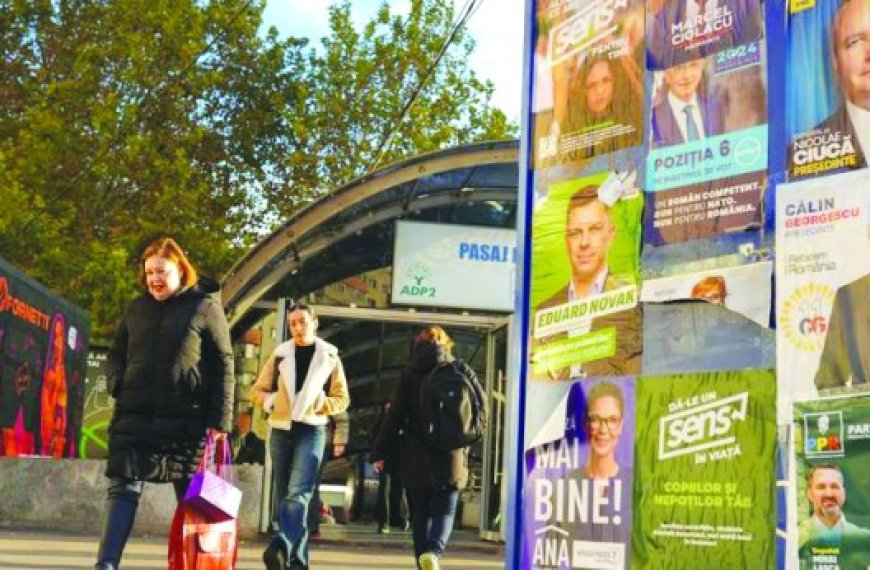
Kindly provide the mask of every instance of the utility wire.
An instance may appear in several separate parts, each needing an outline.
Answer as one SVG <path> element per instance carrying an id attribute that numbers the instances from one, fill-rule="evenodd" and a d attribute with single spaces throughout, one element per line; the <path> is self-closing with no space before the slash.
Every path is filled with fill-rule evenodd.
<path id="1" fill-rule="evenodd" d="M 417 100 L 442 59 L 458 33 L 465 25 L 470 17 L 479 7 L 482 0 L 467 0 L 460 12 L 459 16 L 441 48 L 435 58 L 427 69 L 423 77 L 414 89 L 395 120 L 393 126 L 379 145 L 372 159 L 366 167 L 365 174 L 369 174 L 376 168 L 387 152 L 394 137 L 401 127 L 411 108 Z"/>

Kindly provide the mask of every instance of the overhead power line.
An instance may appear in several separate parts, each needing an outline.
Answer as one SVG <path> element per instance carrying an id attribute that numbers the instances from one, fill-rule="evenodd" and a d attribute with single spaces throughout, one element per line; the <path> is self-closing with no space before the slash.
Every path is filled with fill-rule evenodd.
<path id="1" fill-rule="evenodd" d="M 371 173 L 379 164 L 388 150 L 393 138 L 400 129 L 410 110 L 421 94 L 427 83 L 434 73 L 452 43 L 461 29 L 465 26 L 469 19 L 479 7 L 483 0 L 467 0 L 462 9 L 440 50 L 427 69 L 423 77 L 411 93 L 394 122 L 392 127 L 379 145 L 372 159 L 366 168 L 365 174 Z"/>

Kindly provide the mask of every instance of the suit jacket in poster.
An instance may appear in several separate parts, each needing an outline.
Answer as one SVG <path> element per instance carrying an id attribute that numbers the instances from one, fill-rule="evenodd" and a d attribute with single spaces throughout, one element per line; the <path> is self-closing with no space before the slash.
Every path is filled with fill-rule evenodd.
<path id="1" fill-rule="evenodd" d="M 870 374 L 870 303 L 870 273 L 842 287 L 837 290 L 830 318 L 828 322 L 828 330 L 815 379 L 815 384 L 818 389 L 822 389 L 843 386 L 851 379 L 851 384 L 855 385 L 867 382 Z"/>
<path id="2" fill-rule="evenodd" d="M 613 376 L 628 375 L 640 373 L 642 350 L 642 312 L 639 306 L 592 319 L 590 333 L 610 327 L 616 327 L 616 353 L 612 357 L 582 364 L 586 376 Z M 601 292 L 609 292 L 623 287 L 635 285 L 634 281 L 629 278 L 608 273 Z M 537 310 L 550 308 L 568 303 L 569 284 L 538 305 Z M 545 380 L 569 380 L 571 376 L 570 368 L 548 369 Z M 559 333 L 542 339 L 536 339 L 534 343 L 540 346 L 556 340 L 566 338 L 568 333 Z"/>
<path id="3" fill-rule="evenodd" d="M 855 150 L 857 162 L 855 166 L 848 170 L 865 168 L 867 165 L 865 156 L 860 144 L 856 131 L 851 121 L 845 104 L 842 104 L 836 111 L 822 122 L 814 127 L 813 131 L 836 133 L 840 133 L 845 137 L 850 137 L 853 146 Z M 795 149 L 793 140 L 789 147 L 788 155 L 787 159 L 788 163 L 788 172 L 790 179 L 804 178 L 807 175 L 793 175 L 796 166 L 794 162 Z M 818 172 L 818 174 L 831 174 L 837 172 L 841 172 L 847 169 L 840 168 L 827 171 Z"/>
<path id="4" fill-rule="evenodd" d="M 653 108 L 651 116 L 652 148 L 682 144 L 686 143 L 680 130 L 678 122 L 668 102 L 666 95 L 661 102 Z M 703 123 L 704 132 L 706 137 L 722 134 L 722 127 L 719 107 L 706 98 L 699 95 L 698 100 Z"/>

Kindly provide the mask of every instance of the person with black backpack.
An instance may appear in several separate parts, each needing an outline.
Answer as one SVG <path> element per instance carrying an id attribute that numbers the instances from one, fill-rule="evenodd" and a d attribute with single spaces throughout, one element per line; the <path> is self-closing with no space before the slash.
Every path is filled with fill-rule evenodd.
<path id="1" fill-rule="evenodd" d="M 400 451 L 400 476 L 405 485 L 412 515 L 412 536 L 417 567 L 423 570 L 436 570 L 440 568 L 439 559 L 445 550 L 453 527 L 460 492 L 468 482 L 468 460 L 469 446 L 482 437 L 485 420 L 485 394 L 473 370 L 465 363 L 452 355 L 453 341 L 440 325 L 426 325 L 414 338 L 410 359 L 393 397 L 393 404 L 381 426 L 370 453 L 370 460 L 377 471 L 382 471 L 390 440 L 398 436 Z"/>

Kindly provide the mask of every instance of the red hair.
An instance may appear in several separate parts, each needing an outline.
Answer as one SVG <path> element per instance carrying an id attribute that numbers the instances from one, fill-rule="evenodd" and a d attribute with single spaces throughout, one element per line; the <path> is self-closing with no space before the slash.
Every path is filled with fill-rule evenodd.
<path id="1" fill-rule="evenodd" d="M 145 280 L 144 265 L 146 260 L 153 256 L 158 256 L 164 258 L 177 264 L 181 273 L 181 285 L 186 288 L 195 285 L 198 279 L 198 276 L 196 271 L 177 242 L 173 239 L 168 237 L 163 237 L 155 240 L 144 249 L 140 257 L 140 267 L 139 280 L 141 284 L 145 285 Z"/>
<path id="2" fill-rule="evenodd" d="M 723 277 L 716 275 L 712 275 L 704 278 L 694 285 L 691 292 L 691 297 L 696 298 L 703 298 L 711 293 L 718 294 L 723 300 L 727 293 L 727 288 L 726 283 Z"/>

